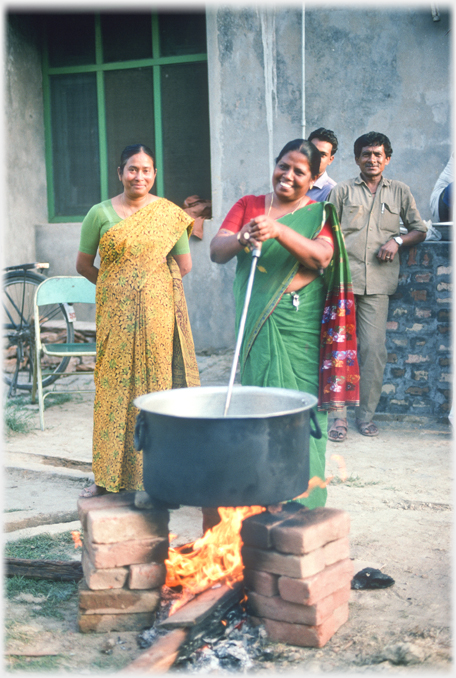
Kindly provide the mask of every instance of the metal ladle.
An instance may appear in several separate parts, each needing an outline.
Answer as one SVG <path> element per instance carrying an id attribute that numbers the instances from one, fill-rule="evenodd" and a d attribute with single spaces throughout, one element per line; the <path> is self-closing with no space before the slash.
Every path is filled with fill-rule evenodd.
<path id="1" fill-rule="evenodd" d="M 230 405 L 231 397 L 240 350 L 243 338 L 244 331 L 247 313 L 250 301 L 256 266 L 261 253 L 261 243 L 258 243 L 256 247 L 252 250 L 252 261 L 246 292 L 242 314 L 240 321 L 237 340 L 235 350 L 231 371 L 228 387 L 226 401 L 225 403 L 224 416 L 226 416 Z"/>

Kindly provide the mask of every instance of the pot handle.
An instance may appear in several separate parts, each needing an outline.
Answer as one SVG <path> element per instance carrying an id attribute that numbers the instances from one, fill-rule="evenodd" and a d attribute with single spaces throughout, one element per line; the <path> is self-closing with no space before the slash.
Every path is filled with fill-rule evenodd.
<path id="1" fill-rule="evenodd" d="M 310 434 L 316 439 L 321 439 L 322 435 L 322 432 L 317 420 L 315 411 L 312 408 L 310 411 L 310 416 L 315 427 L 315 429 L 310 428 Z"/>
<path id="2" fill-rule="evenodd" d="M 146 442 L 145 438 L 146 430 L 146 423 L 145 416 L 142 409 L 137 416 L 135 425 L 134 442 L 135 450 L 139 451 L 143 450 Z"/>

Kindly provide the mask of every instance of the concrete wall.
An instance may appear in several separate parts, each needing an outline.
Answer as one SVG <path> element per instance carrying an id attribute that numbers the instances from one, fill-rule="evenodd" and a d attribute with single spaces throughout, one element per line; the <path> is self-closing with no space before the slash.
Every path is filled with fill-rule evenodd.
<path id="1" fill-rule="evenodd" d="M 410 186 L 423 219 L 430 219 L 429 197 L 435 182 L 449 159 L 452 138 L 452 74 L 450 66 L 452 38 L 449 13 L 440 11 L 440 21 L 433 22 L 430 4 L 426 6 L 379 10 L 352 8 L 306 6 L 306 98 L 306 134 L 321 126 L 334 130 L 339 140 L 339 149 L 328 172 L 337 182 L 357 175 L 359 171 L 354 161 L 353 142 L 362 134 L 372 130 L 385 133 L 391 140 L 394 154 L 384 176 L 404 181 Z"/>
<path id="2" fill-rule="evenodd" d="M 197 350 L 234 346 L 234 305 L 232 291 L 235 261 L 222 265 L 210 263 L 209 244 L 232 205 L 245 194 L 263 194 L 271 189 L 270 179 L 273 167 L 273 160 L 285 143 L 301 134 L 302 89 L 301 44 L 301 10 L 294 9 L 275 12 L 267 8 L 240 9 L 223 8 L 207 10 L 207 29 L 210 110 L 213 220 L 206 223 L 203 242 L 191 237 L 193 272 L 185 278 L 184 284 L 195 343 Z"/>
<path id="3" fill-rule="evenodd" d="M 47 221 L 46 176 L 44 157 L 44 129 L 41 60 L 40 52 L 32 22 L 22 16 L 20 20 L 13 16 L 7 27 L 7 40 L 5 60 L 5 129 L 6 149 L 3 198 L 3 265 L 13 265 L 35 261 L 35 224 L 39 221 Z"/>

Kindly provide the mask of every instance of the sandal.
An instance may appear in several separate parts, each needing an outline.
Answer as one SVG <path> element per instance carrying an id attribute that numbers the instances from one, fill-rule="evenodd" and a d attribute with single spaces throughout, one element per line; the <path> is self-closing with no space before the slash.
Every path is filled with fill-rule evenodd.
<path id="1" fill-rule="evenodd" d="M 365 436 L 373 437 L 377 436 L 379 432 L 377 427 L 372 421 L 368 422 L 356 419 L 356 423 L 359 433 Z"/>
<path id="2" fill-rule="evenodd" d="M 348 427 L 347 420 L 345 419 L 336 418 L 333 422 L 328 432 L 328 439 L 334 442 L 341 442 L 345 440 L 347 436 Z"/>
<path id="3" fill-rule="evenodd" d="M 80 492 L 79 497 L 86 498 L 88 498 L 105 494 L 108 491 L 103 487 L 95 485 L 97 484 L 93 484 L 90 486 L 85 488 Z"/>

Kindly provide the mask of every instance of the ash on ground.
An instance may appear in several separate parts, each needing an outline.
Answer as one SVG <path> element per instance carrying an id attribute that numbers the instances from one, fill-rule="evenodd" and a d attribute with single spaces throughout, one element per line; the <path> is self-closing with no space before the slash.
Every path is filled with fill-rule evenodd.
<path id="1" fill-rule="evenodd" d="M 262 669 L 270 668 L 272 662 L 295 661 L 300 657 L 296 647 L 287 647 L 283 650 L 268 641 L 264 625 L 254 626 L 242 605 L 237 603 L 220 620 L 211 620 L 202 633 L 198 633 L 182 649 L 179 657 L 172 669 L 173 672 L 192 673 L 204 672 L 231 673 L 255 672 Z M 179 598 L 179 593 L 174 596 L 168 590 L 163 600 L 154 626 L 142 632 L 136 639 L 141 648 L 150 647 L 160 637 L 169 632 L 164 629 L 156 626 L 167 617 L 169 609 L 174 599 Z"/>

